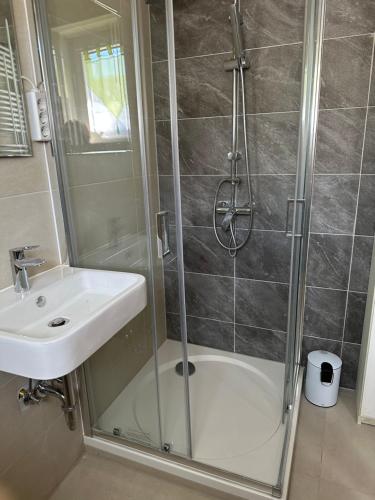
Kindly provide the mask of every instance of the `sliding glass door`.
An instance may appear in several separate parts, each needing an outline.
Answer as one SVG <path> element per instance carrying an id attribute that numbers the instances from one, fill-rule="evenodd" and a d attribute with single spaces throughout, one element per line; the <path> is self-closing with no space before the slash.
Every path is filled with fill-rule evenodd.
<path id="1" fill-rule="evenodd" d="M 140 273 L 146 277 L 148 286 L 148 306 L 87 361 L 85 367 L 89 397 L 91 423 L 94 430 L 158 449 L 189 456 L 187 396 L 183 375 L 176 382 L 165 376 L 165 367 L 171 358 L 184 362 L 183 342 L 179 342 L 173 352 L 159 351 L 167 336 L 163 269 L 177 266 L 174 194 L 172 182 L 159 198 L 155 119 L 159 112 L 169 114 L 169 100 L 163 101 L 153 87 L 153 62 L 156 56 L 152 36 L 148 8 L 142 1 L 114 0 L 110 2 L 39 0 L 35 4 L 40 33 L 45 77 L 48 88 L 54 124 L 54 151 L 57 160 L 70 262 L 72 266 Z M 166 40 L 166 25 L 158 27 L 160 43 Z M 165 436 L 165 427 L 175 419 L 174 429 Z M 173 406 L 168 396 L 172 388 L 174 393 Z M 179 308 L 179 297 L 173 296 L 175 307 Z M 162 82 L 168 95 L 168 79 Z M 172 413 L 178 409 L 178 420 Z"/>

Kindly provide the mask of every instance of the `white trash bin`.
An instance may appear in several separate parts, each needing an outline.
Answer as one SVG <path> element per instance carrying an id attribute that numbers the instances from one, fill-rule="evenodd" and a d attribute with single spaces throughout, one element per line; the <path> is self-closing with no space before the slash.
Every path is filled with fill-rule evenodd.
<path id="1" fill-rule="evenodd" d="M 340 358 L 336 355 L 326 351 L 320 350 L 310 352 L 308 356 L 305 390 L 305 396 L 310 402 L 318 406 L 325 407 L 330 407 L 335 405 L 337 401 L 341 374 L 342 362 Z"/>

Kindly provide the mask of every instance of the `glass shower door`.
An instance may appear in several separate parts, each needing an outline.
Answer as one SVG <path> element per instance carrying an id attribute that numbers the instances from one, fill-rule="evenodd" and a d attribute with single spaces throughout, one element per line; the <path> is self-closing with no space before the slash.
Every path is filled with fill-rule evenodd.
<path id="1" fill-rule="evenodd" d="M 148 306 L 88 360 L 84 367 L 89 398 L 91 424 L 95 432 L 115 436 L 146 446 L 188 456 L 186 397 L 184 384 L 179 383 L 175 390 L 174 406 L 178 409 L 178 419 L 171 436 L 165 437 L 165 421 L 173 418 L 168 397 L 171 381 L 166 375 L 171 359 L 184 360 L 182 345 L 179 341 L 171 354 L 164 346 L 167 334 L 165 308 L 163 267 L 176 265 L 174 225 L 168 229 L 168 215 L 173 218 L 173 188 L 167 192 L 169 198 L 160 207 L 156 152 L 155 115 L 158 111 L 158 103 L 154 101 L 150 23 L 148 7 L 135 1 L 113 0 L 104 3 L 87 0 L 37 0 L 35 4 L 44 70 L 53 117 L 54 153 L 57 161 L 70 263 L 72 266 L 140 273 L 146 277 L 148 288 Z M 178 298 L 174 298 L 175 306 L 179 307 Z M 156 369 L 158 357 L 160 368 Z"/>
<path id="2" fill-rule="evenodd" d="M 305 14 L 303 67 L 304 71 L 301 95 L 301 115 L 300 120 L 296 187 L 294 197 L 290 201 L 293 214 L 291 218 L 291 231 L 289 235 L 292 240 L 292 252 L 290 278 L 290 286 L 288 320 L 288 338 L 286 362 L 284 398 L 284 410 L 286 411 L 293 406 L 298 377 L 302 345 L 304 304 L 306 280 L 306 269 L 310 223 L 310 215 L 312 192 L 312 179 L 315 156 L 316 136 L 318 117 L 322 51 L 326 0 L 306 0 Z"/>

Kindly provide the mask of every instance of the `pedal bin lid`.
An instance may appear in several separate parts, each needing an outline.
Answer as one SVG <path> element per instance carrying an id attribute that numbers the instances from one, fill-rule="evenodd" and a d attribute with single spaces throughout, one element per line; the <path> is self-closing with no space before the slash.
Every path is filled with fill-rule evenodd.
<path id="1" fill-rule="evenodd" d="M 316 350 L 318 351 L 313 351 L 308 354 L 308 360 L 314 367 L 321 368 L 322 363 L 326 362 L 331 365 L 333 370 L 339 369 L 342 365 L 342 361 L 339 356 L 333 353 L 327 351 L 321 350 Z"/>

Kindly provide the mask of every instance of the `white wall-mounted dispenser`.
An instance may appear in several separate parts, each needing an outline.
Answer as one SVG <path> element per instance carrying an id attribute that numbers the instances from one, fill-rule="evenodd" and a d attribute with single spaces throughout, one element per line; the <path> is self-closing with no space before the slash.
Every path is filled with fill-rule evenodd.
<path id="1" fill-rule="evenodd" d="M 44 91 L 34 87 L 32 90 L 26 92 L 26 98 L 29 117 L 30 133 L 33 141 L 51 141 L 51 135 L 48 112 L 47 105 L 47 100 Z"/>

